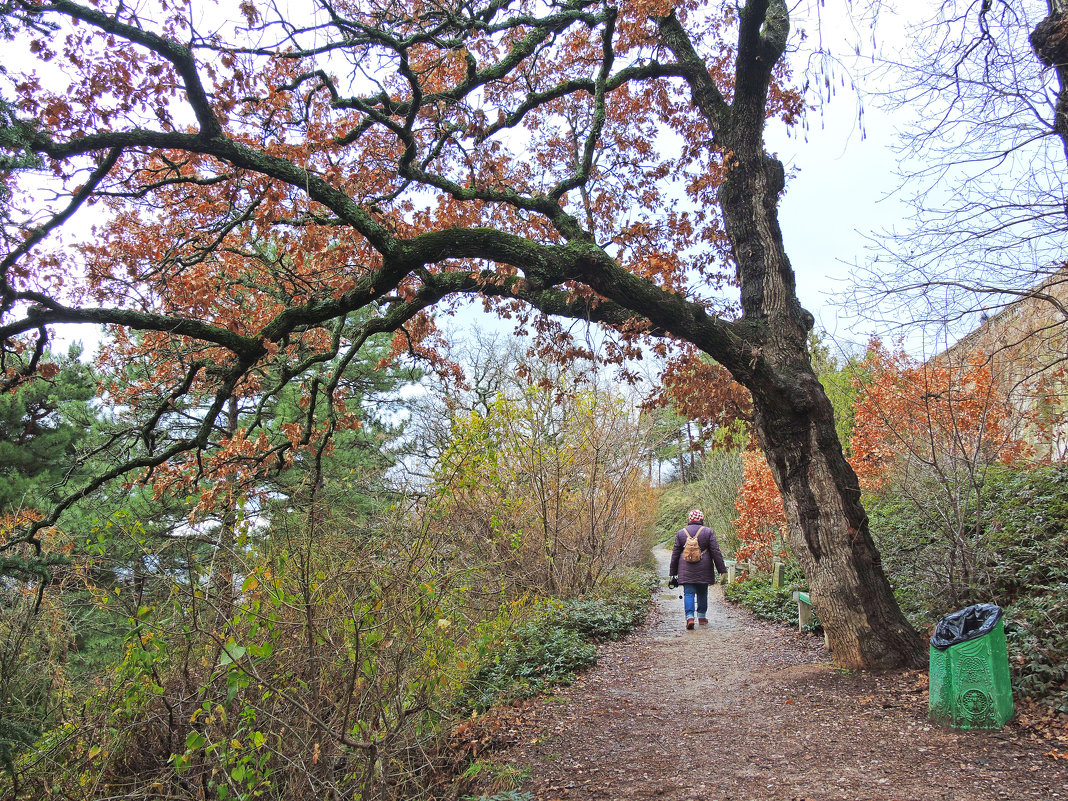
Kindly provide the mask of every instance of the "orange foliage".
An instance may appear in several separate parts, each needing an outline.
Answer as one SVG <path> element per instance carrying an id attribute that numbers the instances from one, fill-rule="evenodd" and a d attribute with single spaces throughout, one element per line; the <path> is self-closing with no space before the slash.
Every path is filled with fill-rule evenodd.
<path id="1" fill-rule="evenodd" d="M 530 309 L 536 291 L 544 308 L 594 311 L 604 301 L 582 270 L 544 271 L 544 246 L 595 242 L 616 264 L 665 291 L 700 300 L 705 312 L 729 316 L 737 308 L 721 296 L 736 274 L 716 195 L 730 162 L 665 48 L 654 16 L 671 12 L 681 21 L 727 105 L 733 102 L 740 19 L 735 6 L 691 0 L 626 0 L 620 3 L 457 5 L 444 15 L 435 3 L 340 0 L 322 20 L 243 0 L 236 7 L 250 27 L 217 37 L 191 36 L 187 5 L 153 0 L 137 6 L 105 0 L 88 16 L 67 7 L 41 7 L 54 36 L 26 27 L 33 59 L 10 70 L 11 107 L 48 133 L 40 172 L 53 174 L 57 199 L 50 209 L 36 180 L 12 188 L 11 208 L 32 208 L 26 219 L 46 220 L 83 189 L 100 222 L 88 237 L 40 242 L 5 268 L 14 309 L 53 301 L 91 309 L 86 322 L 115 322 L 99 367 L 116 379 L 106 386 L 109 402 L 153 424 L 130 426 L 130 440 L 143 444 L 148 477 L 177 492 L 214 479 L 233 481 L 319 446 L 328 432 L 356 421 L 343 399 L 310 374 L 369 332 L 396 331 L 388 358 L 417 357 L 448 370 L 428 307 L 449 313 L 469 294 L 480 293 L 487 308 L 535 335 L 540 354 L 589 359 L 581 334 Z M 664 378 L 693 418 L 718 423 L 749 416 L 749 399 L 719 368 L 701 364 L 687 351 Z M 309 414 L 283 432 L 239 431 L 224 419 L 228 403 L 245 413 L 279 395 L 286 382 L 301 383 Z M 605 318 L 615 330 L 597 356 L 618 364 L 641 359 L 652 325 L 640 315 Z M 765 112 L 792 125 L 804 107 L 782 60 L 773 72 Z M 338 321 L 361 310 L 373 319 L 344 328 Z M 289 32 L 273 45 L 261 35 L 269 29 Z M 37 328 L 28 316 L 12 332 Z M 515 235 L 524 246 L 488 233 Z M 47 61 L 47 82 L 34 68 Z"/>
<path id="2" fill-rule="evenodd" d="M 17 511 L 0 514 L 0 544 L 6 543 L 11 533 L 28 524 L 34 522 L 41 520 L 42 516 L 35 510 L 31 509 L 18 509 Z"/>
<path id="3" fill-rule="evenodd" d="M 737 429 L 744 437 L 752 421 L 752 401 L 750 393 L 732 378 L 725 368 L 702 357 L 696 349 L 686 348 L 668 362 L 661 376 L 662 389 L 647 405 L 654 407 L 673 405 L 684 418 L 701 423 L 701 431 L 712 432 L 740 421 L 745 424 L 743 429 Z"/>
<path id="4" fill-rule="evenodd" d="M 786 522 L 782 497 L 766 461 L 761 453 L 748 449 L 742 454 L 743 464 L 743 481 L 735 505 L 739 515 L 734 524 L 739 543 L 735 556 L 740 561 L 748 561 L 759 569 L 770 570 L 774 556 L 785 556 L 781 543 L 785 542 Z"/>
<path id="5" fill-rule="evenodd" d="M 890 352 L 877 340 L 870 345 L 858 383 L 851 463 L 864 489 L 878 489 L 898 469 L 910 465 L 945 466 L 952 462 L 978 464 L 1009 463 L 1029 455 L 1030 447 L 1017 435 L 1021 419 L 1001 387 L 994 382 L 988 360 L 976 353 L 962 363 L 952 364 L 943 359 L 922 363 L 899 350 Z"/>

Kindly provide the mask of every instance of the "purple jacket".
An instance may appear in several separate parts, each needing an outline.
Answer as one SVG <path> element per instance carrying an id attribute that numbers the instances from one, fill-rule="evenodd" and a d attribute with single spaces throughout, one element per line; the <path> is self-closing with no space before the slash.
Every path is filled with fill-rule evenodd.
<path id="1" fill-rule="evenodd" d="M 694 524 L 690 524 L 677 533 L 670 563 L 669 575 L 677 576 L 680 584 L 711 584 L 715 582 L 715 569 L 724 575 L 727 571 L 715 533 L 710 527 Z M 681 555 L 689 534 L 697 533 L 698 542 L 702 552 L 701 562 L 691 563 L 681 559 Z"/>

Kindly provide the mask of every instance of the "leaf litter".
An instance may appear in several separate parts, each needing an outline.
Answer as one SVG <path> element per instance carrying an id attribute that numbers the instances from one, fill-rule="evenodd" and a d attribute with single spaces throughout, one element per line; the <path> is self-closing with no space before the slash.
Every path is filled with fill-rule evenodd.
<path id="1" fill-rule="evenodd" d="M 681 603 L 675 593 L 659 593 L 646 626 L 626 639 L 602 645 L 598 664 L 569 687 L 505 713 L 510 725 L 477 753 L 513 770 L 507 775 L 525 777 L 518 788 L 539 801 L 567 799 L 773 801 L 988 801 L 999 799 L 1068 799 L 1068 721 L 1027 698 L 1016 701 L 1017 716 L 999 731 L 962 731 L 939 727 L 927 720 L 927 675 L 923 670 L 876 674 L 835 670 L 819 636 L 768 623 L 724 601 L 720 587 L 710 591 L 709 626 L 684 630 Z M 489 795 L 506 788 L 485 786 L 479 790 Z"/>

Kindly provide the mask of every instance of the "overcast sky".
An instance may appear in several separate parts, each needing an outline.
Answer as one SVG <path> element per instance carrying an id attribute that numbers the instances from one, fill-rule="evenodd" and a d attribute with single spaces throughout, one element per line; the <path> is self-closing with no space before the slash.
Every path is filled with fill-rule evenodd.
<path id="1" fill-rule="evenodd" d="M 795 131 L 788 137 L 780 124 L 770 126 L 767 145 L 793 173 L 779 211 L 785 246 L 797 277 L 798 293 L 803 306 L 813 313 L 820 327 L 843 347 L 862 346 L 872 334 L 881 333 L 865 321 L 853 318 L 843 306 L 852 265 L 865 262 L 869 239 L 903 219 L 909 210 L 895 191 L 900 180 L 895 173 L 898 123 L 909 113 L 898 109 L 891 116 L 874 98 L 879 87 L 870 72 L 871 55 L 897 54 L 906 38 L 906 26 L 923 19 L 930 0 L 909 0 L 907 16 L 896 14 L 888 3 L 880 3 L 876 36 L 859 14 L 865 0 L 827 0 L 825 4 L 800 3 L 821 13 L 821 20 L 805 17 L 800 7 L 793 9 L 794 28 L 807 30 L 809 46 L 818 34 L 827 52 L 844 60 L 833 64 L 834 93 L 831 99 L 809 113 L 807 131 Z M 808 67 L 813 84 L 823 83 L 820 73 Z M 866 59 L 849 59 L 857 46 Z M 811 61 L 794 65 L 798 77 Z M 863 131 L 858 117 L 863 106 Z M 849 88 L 854 80 L 858 89 Z"/>
<path id="2" fill-rule="evenodd" d="M 865 109 L 867 135 L 863 139 L 857 126 L 855 102 L 847 97 L 825 110 L 822 124 L 818 112 L 813 112 L 807 140 L 798 136 L 787 138 L 779 132 L 773 132 L 768 145 L 794 174 L 788 183 L 787 193 L 779 209 L 786 250 L 797 276 L 798 294 L 803 305 L 816 316 L 817 325 L 838 339 L 865 341 L 873 331 L 865 327 L 865 323 L 849 316 L 840 303 L 846 292 L 851 264 L 864 261 L 867 239 L 902 218 L 906 209 L 898 196 L 889 196 L 898 184 L 894 173 L 895 155 L 892 150 L 895 135 L 884 113 L 869 107 Z"/>

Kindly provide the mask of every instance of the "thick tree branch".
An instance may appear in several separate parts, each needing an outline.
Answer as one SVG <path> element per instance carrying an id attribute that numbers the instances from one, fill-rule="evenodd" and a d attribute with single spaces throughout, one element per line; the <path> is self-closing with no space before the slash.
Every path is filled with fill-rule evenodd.
<path id="1" fill-rule="evenodd" d="M 183 80 L 189 102 L 197 120 L 201 135 L 207 138 L 213 138 L 222 134 L 222 127 L 215 114 L 203 85 L 191 50 L 171 40 L 108 16 L 101 12 L 67 0 L 52 0 L 43 4 L 23 3 L 24 7 L 40 13 L 53 10 L 74 19 L 83 21 L 103 31 L 141 45 L 154 52 L 173 64 Z"/>
<path id="2" fill-rule="evenodd" d="M 195 319 L 119 308 L 93 307 L 68 307 L 49 297 L 36 292 L 18 293 L 19 300 L 37 304 L 27 309 L 25 317 L 0 325 L 0 341 L 11 339 L 41 327 L 62 323 L 108 325 L 119 325 L 133 330 L 166 332 L 175 336 L 186 336 L 223 347 L 247 358 L 257 358 L 265 352 L 260 340 L 242 336 L 231 331 Z"/>
<path id="3" fill-rule="evenodd" d="M 710 124 L 716 144 L 728 146 L 723 140 L 729 137 L 731 126 L 731 108 L 712 78 L 704 61 L 697 53 L 688 35 L 673 12 L 667 16 L 657 18 L 658 29 L 663 42 L 674 55 L 685 79 L 690 88 L 693 102 Z"/>
<path id="4" fill-rule="evenodd" d="M 775 65 L 784 54 L 790 29 L 788 9 L 784 0 L 747 0 L 740 13 L 738 55 L 736 60 L 734 110 L 736 125 L 751 129 L 762 129 L 767 110 L 768 90 Z"/>

